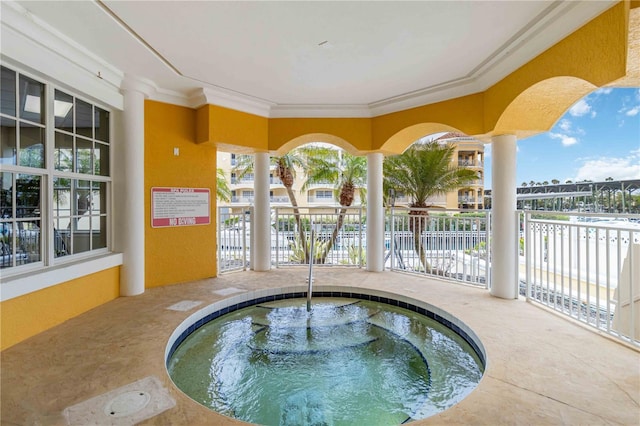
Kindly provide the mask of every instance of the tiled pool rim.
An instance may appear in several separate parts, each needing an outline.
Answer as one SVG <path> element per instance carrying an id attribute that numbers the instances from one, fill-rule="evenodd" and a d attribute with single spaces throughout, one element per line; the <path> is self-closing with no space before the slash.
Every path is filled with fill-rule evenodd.
<path id="1" fill-rule="evenodd" d="M 429 303 L 394 293 L 360 287 L 336 286 L 317 286 L 312 293 L 312 297 L 329 297 L 348 298 L 373 301 L 407 309 L 432 319 L 449 328 L 455 332 L 471 346 L 481 361 L 482 367 L 486 370 L 486 352 L 480 340 L 473 330 L 456 317 L 445 311 Z M 307 298 L 307 286 L 297 286 L 256 290 L 232 296 L 211 304 L 195 312 L 185 319 L 174 331 L 168 341 L 165 352 L 165 366 L 167 366 L 173 354 L 182 342 L 192 333 L 209 322 L 219 317 L 234 311 L 258 304 L 280 300 L 299 298 Z"/>

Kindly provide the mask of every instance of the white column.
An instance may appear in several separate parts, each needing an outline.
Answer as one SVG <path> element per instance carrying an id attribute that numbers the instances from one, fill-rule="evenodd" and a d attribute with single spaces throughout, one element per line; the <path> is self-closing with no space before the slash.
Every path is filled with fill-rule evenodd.
<path id="1" fill-rule="evenodd" d="M 120 202 L 116 207 L 119 211 L 117 215 L 118 219 L 117 239 L 119 248 L 123 254 L 123 262 L 120 275 L 120 296 L 132 296 L 142 294 L 145 290 L 145 236 L 144 145 L 144 102 L 147 95 L 146 86 L 138 84 L 135 80 L 128 79 L 124 81 L 122 89 L 124 104 L 124 108 L 122 116 L 123 126 L 123 139 L 119 146 L 122 151 L 118 157 L 124 165 L 119 168 L 123 176 L 115 176 L 117 190 L 115 196 Z"/>
<path id="2" fill-rule="evenodd" d="M 268 153 L 255 153 L 254 178 L 254 210 L 253 249 L 253 267 L 255 271 L 269 271 L 271 263 L 271 255 L 270 251 L 271 241 L 271 223 L 270 198 L 269 193 L 270 185 L 269 172 L 270 162 Z"/>
<path id="3" fill-rule="evenodd" d="M 380 272 L 384 270 L 384 219 L 383 196 L 383 154 L 379 153 L 369 153 L 367 156 L 367 221 L 366 236 L 367 240 L 366 255 L 366 270 L 374 272 Z"/>
<path id="4" fill-rule="evenodd" d="M 492 183 L 491 242 L 492 250 L 491 277 L 491 286 L 490 295 L 507 299 L 513 299 L 518 297 L 518 287 L 516 271 L 518 267 L 517 248 L 518 241 L 516 214 L 516 158 L 517 140 L 515 135 L 501 135 L 492 137 Z"/>

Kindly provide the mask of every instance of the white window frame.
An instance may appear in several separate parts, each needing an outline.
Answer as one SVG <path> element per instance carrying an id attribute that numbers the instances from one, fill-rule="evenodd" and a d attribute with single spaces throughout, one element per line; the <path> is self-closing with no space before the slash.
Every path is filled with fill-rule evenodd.
<path id="1" fill-rule="evenodd" d="M 17 174 L 29 174 L 42 176 L 41 191 L 41 261 L 2 269 L 0 276 L 0 302 L 91 274 L 123 264 L 122 254 L 112 252 L 114 231 L 113 199 L 114 145 L 116 115 L 114 108 L 89 97 L 62 84 L 56 82 L 44 75 L 35 75 L 11 61 L 3 62 L 3 66 L 15 72 L 17 80 L 21 74 L 44 84 L 45 106 L 44 110 L 45 146 L 45 168 L 41 169 L 14 165 L 0 164 L 0 171 Z M 109 176 L 56 171 L 54 164 L 55 139 L 54 94 L 56 89 L 99 108 L 109 112 Z M 63 177 L 94 182 L 105 182 L 106 200 L 105 212 L 106 218 L 106 247 L 55 258 L 53 219 L 53 181 L 54 177 Z M 93 135 L 94 147 L 95 149 L 95 135 Z M 20 108 L 19 102 L 16 108 Z"/>

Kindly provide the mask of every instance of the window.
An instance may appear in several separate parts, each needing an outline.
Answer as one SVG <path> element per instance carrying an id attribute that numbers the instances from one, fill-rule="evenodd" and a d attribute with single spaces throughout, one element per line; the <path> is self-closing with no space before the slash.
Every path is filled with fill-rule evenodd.
<path id="1" fill-rule="evenodd" d="M 42 219 L 41 212 L 42 176 L 34 174 L 4 172 L 0 173 L 1 197 L 0 204 L 1 215 L 0 220 L 0 269 L 8 268 L 42 261 L 42 250 L 41 229 Z"/>
<path id="2" fill-rule="evenodd" d="M 333 192 L 329 190 L 317 190 L 315 193 L 316 200 L 317 199 L 332 199 L 333 197 Z"/>
<path id="3" fill-rule="evenodd" d="M 69 93 L 5 67 L 1 67 L 0 114 L 1 125 L 0 142 L 0 234 L 1 252 L 0 265 L 2 269 L 19 267 L 27 264 L 44 267 L 55 264 L 57 258 L 83 253 L 106 251 L 108 247 L 108 201 L 110 197 L 110 112 Z"/>
<path id="4" fill-rule="evenodd" d="M 55 90 L 54 113 L 55 127 L 54 138 L 53 220 L 55 247 L 54 257 L 59 257 L 107 248 L 107 180 L 103 180 L 98 177 L 109 176 L 110 167 L 109 160 L 110 147 L 109 142 L 109 112 L 59 90 Z M 77 174 L 85 175 L 83 179 L 77 179 Z"/>

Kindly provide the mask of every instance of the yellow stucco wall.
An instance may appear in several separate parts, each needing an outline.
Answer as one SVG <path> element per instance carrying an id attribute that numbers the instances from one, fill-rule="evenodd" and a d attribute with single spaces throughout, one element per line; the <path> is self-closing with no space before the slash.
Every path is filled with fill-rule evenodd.
<path id="1" fill-rule="evenodd" d="M 145 215 L 146 219 L 145 246 L 145 270 L 146 288 L 182 282 L 215 276 L 217 272 L 215 219 L 216 207 L 216 148 L 211 144 L 196 144 L 196 111 L 192 109 L 153 101 L 145 101 Z M 151 187 L 175 187 L 208 188 L 210 192 L 210 211 L 211 223 L 206 225 L 151 228 Z M 174 148 L 179 148 L 179 156 L 174 156 Z"/>
<path id="2" fill-rule="evenodd" d="M 269 120 L 269 150 L 278 152 L 285 145 L 294 140 L 299 140 L 293 145 L 298 145 L 315 141 L 309 140 L 308 136 L 321 135 L 329 135 L 321 140 L 314 140 L 333 143 L 352 152 L 361 151 L 370 151 L 372 139 L 371 119 L 365 118 L 275 118 Z"/>
<path id="3" fill-rule="evenodd" d="M 483 133 L 483 111 L 484 107 L 482 94 L 475 94 L 380 116 L 373 118 L 373 149 L 394 153 L 400 153 L 419 138 L 436 132 L 457 131 L 470 135 Z"/>
<path id="4" fill-rule="evenodd" d="M 119 296 L 119 266 L 109 269 L 5 301 L 0 304 L 0 351 L 5 349 L 102 304 L 115 299 Z"/>
<path id="5" fill-rule="evenodd" d="M 268 122 L 267 118 L 214 105 L 205 105 L 197 109 L 196 118 L 196 143 L 213 145 L 221 149 L 228 147 L 234 147 L 236 151 L 241 151 L 244 147 L 251 150 L 264 151 L 268 150 Z"/>

